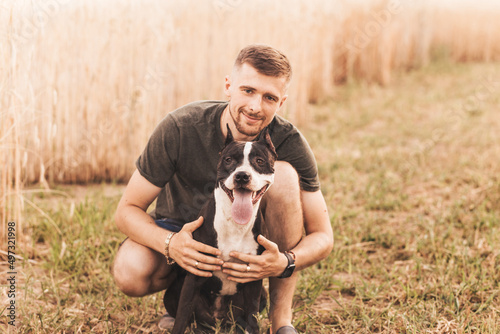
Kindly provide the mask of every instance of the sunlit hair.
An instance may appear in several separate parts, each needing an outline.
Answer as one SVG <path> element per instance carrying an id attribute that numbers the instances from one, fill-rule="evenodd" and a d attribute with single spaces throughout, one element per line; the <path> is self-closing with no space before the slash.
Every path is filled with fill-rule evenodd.
<path id="1" fill-rule="evenodd" d="M 287 86 L 290 81 L 292 74 L 292 69 L 289 60 L 283 53 L 272 47 L 266 45 L 254 44 L 246 47 L 241 50 L 233 66 L 238 69 L 245 63 L 249 64 L 261 74 L 276 77 L 285 77 Z"/>

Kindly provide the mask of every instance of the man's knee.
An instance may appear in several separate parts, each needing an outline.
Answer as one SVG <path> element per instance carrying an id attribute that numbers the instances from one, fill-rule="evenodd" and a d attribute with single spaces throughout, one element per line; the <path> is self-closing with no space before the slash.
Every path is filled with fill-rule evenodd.
<path id="1" fill-rule="evenodd" d="M 277 161 L 275 164 L 275 169 L 274 184 L 269 188 L 268 197 L 275 198 L 277 197 L 279 201 L 280 200 L 294 199 L 295 200 L 300 199 L 300 191 L 299 178 L 297 173 L 294 167 L 287 162 L 283 161 Z"/>
<path id="2" fill-rule="evenodd" d="M 145 281 L 137 278 L 137 274 L 135 268 L 128 263 L 124 260 L 125 256 L 117 256 L 113 264 L 112 273 L 115 282 L 117 286 L 122 292 L 128 296 L 133 297 L 141 297 L 147 295 L 147 285 Z"/>
<path id="3" fill-rule="evenodd" d="M 297 172 L 289 163 L 280 161 L 275 164 L 275 181 L 263 199 L 263 203 L 262 210 L 264 214 L 264 233 L 273 241 L 278 244 L 280 250 L 288 250 L 292 248 L 299 242 L 302 237 L 304 224 L 300 191 L 299 178 Z"/>
<path id="4" fill-rule="evenodd" d="M 144 254 L 144 250 L 139 249 L 144 246 L 138 245 L 128 239 L 124 243 L 119 249 L 112 267 L 112 274 L 118 288 L 125 294 L 132 297 L 141 297 L 146 295 L 152 293 L 151 289 L 153 277 L 155 271 L 153 259 L 147 259 L 149 254 Z"/>

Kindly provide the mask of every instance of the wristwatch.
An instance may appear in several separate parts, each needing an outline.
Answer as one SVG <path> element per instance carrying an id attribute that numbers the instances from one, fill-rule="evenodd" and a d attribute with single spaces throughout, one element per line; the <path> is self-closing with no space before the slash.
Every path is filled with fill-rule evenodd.
<path id="1" fill-rule="evenodd" d="M 293 273 L 295 269 L 295 255 L 293 252 L 289 251 L 285 251 L 284 254 L 287 258 L 288 262 L 288 264 L 284 271 L 278 278 L 283 279 L 281 278 L 286 278 L 290 277 Z"/>

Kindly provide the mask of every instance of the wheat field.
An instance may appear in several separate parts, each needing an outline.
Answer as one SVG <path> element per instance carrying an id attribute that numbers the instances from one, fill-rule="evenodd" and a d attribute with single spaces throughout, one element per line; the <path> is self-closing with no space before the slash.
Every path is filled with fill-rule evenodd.
<path id="1" fill-rule="evenodd" d="M 129 178 L 135 160 L 157 122 L 168 112 L 190 101 L 204 99 L 223 99 L 223 78 L 229 72 L 237 52 L 250 42 L 270 44 L 286 53 L 292 62 L 294 73 L 288 101 L 281 113 L 298 124 L 307 124 L 311 105 L 335 97 L 336 88 L 352 80 L 360 80 L 377 85 L 387 85 L 395 73 L 413 70 L 442 56 L 452 62 L 477 61 L 498 61 L 500 57 L 500 27 L 498 6 L 439 5 L 431 1 L 312 1 L 214 0 L 128 1 L 124 0 L 94 1 L 51 0 L 42 2 L 0 0 L 0 184 L 0 212 L 3 224 L 2 236 L 8 219 L 23 222 L 22 212 L 27 205 L 37 205 L 25 200 L 25 186 L 35 184 L 45 192 L 57 183 L 83 183 L 107 181 L 124 182 Z"/>

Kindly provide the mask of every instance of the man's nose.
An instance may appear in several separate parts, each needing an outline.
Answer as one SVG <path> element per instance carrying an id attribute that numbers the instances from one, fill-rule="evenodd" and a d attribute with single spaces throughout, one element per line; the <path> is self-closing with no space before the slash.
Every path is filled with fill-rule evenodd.
<path id="1" fill-rule="evenodd" d="M 254 112 L 260 112 L 262 108 L 262 98 L 260 95 L 256 94 L 255 95 L 251 100 L 249 105 L 249 109 Z"/>

